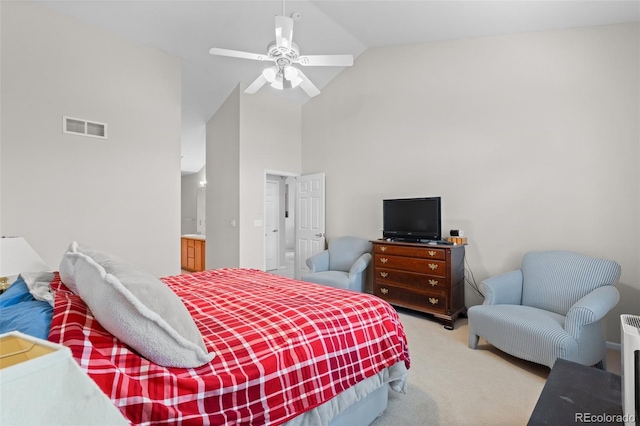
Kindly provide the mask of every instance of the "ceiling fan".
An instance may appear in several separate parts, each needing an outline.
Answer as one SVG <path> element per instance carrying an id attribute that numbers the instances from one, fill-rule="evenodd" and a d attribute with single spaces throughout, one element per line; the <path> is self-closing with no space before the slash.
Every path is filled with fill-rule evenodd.
<path id="1" fill-rule="evenodd" d="M 299 86 L 311 97 L 318 95 L 320 91 L 299 68 L 292 66 L 296 64 L 304 66 L 353 66 L 353 56 L 349 54 L 339 55 L 301 55 L 298 46 L 292 41 L 294 17 L 297 21 L 300 17 L 299 12 L 294 12 L 291 17 L 285 16 L 284 0 L 283 1 L 282 15 L 275 15 L 275 40 L 268 45 L 267 54 L 260 54 L 214 47 L 209 50 L 209 54 L 263 61 L 271 61 L 275 64 L 263 70 L 256 80 L 247 87 L 244 93 L 253 94 L 267 83 L 277 89 L 293 88 Z"/>

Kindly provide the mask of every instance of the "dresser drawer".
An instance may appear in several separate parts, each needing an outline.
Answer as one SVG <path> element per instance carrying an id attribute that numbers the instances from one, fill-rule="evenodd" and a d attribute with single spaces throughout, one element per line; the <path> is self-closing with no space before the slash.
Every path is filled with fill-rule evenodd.
<path id="1" fill-rule="evenodd" d="M 427 245 L 419 247 L 413 247 L 389 245 L 375 244 L 374 253 L 377 254 L 396 255 L 419 258 L 428 258 L 440 260 L 445 260 L 445 250 L 440 248 L 432 248 Z"/>
<path id="2" fill-rule="evenodd" d="M 422 274 L 383 268 L 376 268 L 374 280 L 381 284 L 394 284 L 413 289 L 432 292 L 440 294 L 447 294 L 447 287 L 445 278 L 437 276 Z"/>
<path id="3" fill-rule="evenodd" d="M 390 303 L 410 308 L 417 308 L 420 310 L 427 310 L 431 312 L 447 314 L 447 298 L 445 295 L 433 293 L 422 293 L 386 284 L 374 283 L 374 294 Z"/>
<path id="4" fill-rule="evenodd" d="M 444 261 L 416 258 L 375 254 L 374 259 L 374 267 L 379 268 L 398 269 L 410 272 L 415 272 L 428 274 L 442 277 L 446 276 L 446 262 Z"/>

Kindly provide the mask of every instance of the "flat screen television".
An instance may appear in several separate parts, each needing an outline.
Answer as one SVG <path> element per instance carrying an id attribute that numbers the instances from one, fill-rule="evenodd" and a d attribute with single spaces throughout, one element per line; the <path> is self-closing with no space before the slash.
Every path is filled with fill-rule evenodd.
<path id="1" fill-rule="evenodd" d="M 383 200 L 383 237 L 401 241 L 413 241 L 417 242 L 436 241 L 441 240 L 441 197 L 424 197 L 421 198 L 387 199 Z"/>

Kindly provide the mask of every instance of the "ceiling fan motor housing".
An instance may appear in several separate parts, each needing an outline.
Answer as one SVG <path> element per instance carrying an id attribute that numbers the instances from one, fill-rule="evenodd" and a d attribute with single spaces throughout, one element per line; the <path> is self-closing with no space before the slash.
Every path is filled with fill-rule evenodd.
<path id="1" fill-rule="evenodd" d="M 285 66 L 290 64 L 296 60 L 299 55 L 299 51 L 298 47 L 295 43 L 291 43 L 291 47 L 282 46 L 278 47 L 276 41 L 274 41 L 268 45 L 268 57 L 273 60 L 279 66 Z"/>

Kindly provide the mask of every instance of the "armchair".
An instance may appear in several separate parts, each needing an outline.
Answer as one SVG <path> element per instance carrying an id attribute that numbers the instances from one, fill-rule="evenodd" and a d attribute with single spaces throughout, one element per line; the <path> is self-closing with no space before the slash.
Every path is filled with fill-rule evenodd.
<path id="1" fill-rule="evenodd" d="M 481 286 L 485 299 L 483 304 L 468 309 L 469 339 L 468 346 L 476 350 L 480 336 L 502 351 L 519 358 L 552 367 L 558 357 L 585 365 L 606 369 L 606 355 L 603 318 L 618 303 L 619 295 L 615 287 L 621 272 L 620 266 L 614 261 L 595 258 L 567 251 L 529 252 L 524 256 L 520 270 L 513 271 L 482 281 Z"/>
<path id="2" fill-rule="evenodd" d="M 371 261 L 372 243 L 366 240 L 354 237 L 341 237 L 330 241 L 328 249 L 318 253 L 307 259 L 306 263 L 310 270 L 307 274 L 302 275 L 301 280 L 325 285 L 337 288 L 347 289 L 362 292 L 364 288 L 367 267 Z"/>

